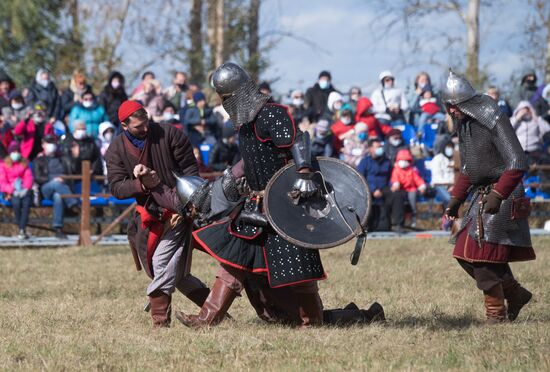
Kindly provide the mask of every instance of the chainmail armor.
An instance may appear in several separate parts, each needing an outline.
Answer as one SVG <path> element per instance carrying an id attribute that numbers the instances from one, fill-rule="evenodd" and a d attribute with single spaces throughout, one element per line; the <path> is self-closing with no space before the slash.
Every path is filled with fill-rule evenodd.
<path id="1" fill-rule="evenodd" d="M 205 183 L 194 192 L 190 199 L 190 201 L 199 213 L 200 214 L 205 215 L 209 213 L 211 208 L 211 191 L 212 183 Z"/>
<path id="2" fill-rule="evenodd" d="M 463 220 L 460 232 L 470 223 L 468 234 L 477 241 L 477 214 L 479 206 L 478 202 L 481 195 L 477 189 L 481 186 L 488 186 L 496 183 L 505 170 L 527 170 L 528 166 L 526 157 L 508 118 L 502 114 L 494 102 L 490 97 L 476 96 L 470 100 L 459 104 L 459 108 L 470 116 L 458 125 L 459 148 L 462 166 L 461 172 L 467 175 L 475 188 L 471 204 Z M 520 182 L 510 196 L 502 202 L 499 212 L 494 215 L 483 213 L 484 238 L 486 242 L 526 247 L 531 246 L 528 219 L 511 220 L 513 199 L 524 196 L 524 185 Z"/>
<path id="3" fill-rule="evenodd" d="M 230 96 L 223 99 L 223 107 L 229 115 L 236 130 L 243 124 L 251 122 L 262 108 L 266 102 L 270 99 L 270 96 L 261 93 L 253 80 L 250 80 L 245 83 Z"/>
<path id="4" fill-rule="evenodd" d="M 228 201 L 235 202 L 239 200 L 240 196 L 239 190 L 238 188 L 237 181 L 230 169 L 226 169 L 223 173 L 222 180 L 222 186 L 223 192 Z"/>

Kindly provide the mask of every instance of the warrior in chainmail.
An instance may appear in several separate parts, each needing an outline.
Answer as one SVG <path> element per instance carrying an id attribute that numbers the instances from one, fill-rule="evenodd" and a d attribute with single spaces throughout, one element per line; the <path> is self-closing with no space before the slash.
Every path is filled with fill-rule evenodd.
<path id="1" fill-rule="evenodd" d="M 452 219 L 457 218 L 460 205 L 466 200 L 468 194 L 472 193 L 471 202 L 465 214 L 459 229 L 452 240 L 455 244 L 453 255 L 468 274 L 476 280 L 477 286 L 484 293 L 487 322 L 491 324 L 516 319 L 521 308 L 530 301 L 532 294 L 518 283 L 512 273 L 509 262 L 533 260 L 535 255 L 531 242 L 528 223 L 529 201 L 524 195 L 524 187 L 521 180 L 527 168 L 527 160 L 508 118 L 501 111 L 496 103 L 489 96 L 477 94 L 467 80 L 451 71 L 441 94 L 448 112 L 452 117 L 459 140 L 459 149 L 462 167 L 452 193 L 452 198 L 445 213 Z"/>
<path id="2" fill-rule="evenodd" d="M 214 325 L 221 321 L 235 298 L 245 289 L 249 297 L 260 301 L 262 296 L 274 293 L 289 292 L 286 302 L 294 307 L 295 323 L 302 327 L 323 323 L 323 307 L 318 291 L 317 281 L 326 277 L 318 250 L 302 248 L 286 241 L 271 228 L 262 212 L 263 191 L 273 175 L 290 161 L 294 160 L 298 177 L 290 193 L 297 199 L 310 197 L 316 193 L 319 187 L 313 180 L 309 134 L 301 132 L 294 123 L 287 107 L 268 102 L 270 97 L 260 92 L 257 85 L 245 70 L 233 63 L 224 63 L 212 74 L 212 84 L 222 101 L 224 109 L 228 112 L 238 134 L 244 177 L 251 191 L 243 197 L 231 191 L 233 181 L 231 171 L 218 183 L 230 203 L 236 202 L 236 206 L 227 215 L 195 231 L 193 236 L 198 245 L 221 264 L 210 294 L 198 315 L 189 315 L 179 312 L 177 318 L 187 326 L 195 328 Z M 271 291 L 249 293 L 249 288 L 244 286 L 250 274 L 255 275 L 254 285 Z M 213 187 L 210 194 L 212 210 L 223 209 L 224 202 L 216 202 Z M 269 311 L 258 304 L 255 308 L 259 315 L 270 319 Z M 375 315 L 383 316 L 381 306 Z M 359 321 L 365 317 L 364 313 L 358 313 L 360 319 L 354 320 Z"/>
<path id="3" fill-rule="evenodd" d="M 228 220 L 241 199 L 250 192 L 243 174 L 242 160 L 235 165 L 225 171 L 223 176 L 213 181 L 209 182 L 197 176 L 176 176 L 176 187 L 182 207 L 179 213 L 186 217 L 190 217 L 198 227 L 222 220 Z M 270 323 L 295 324 L 303 325 L 303 317 L 308 314 L 303 312 L 302 295 L 301 290 L 295 286 L 287 286 L 280 288 L 271 288 L 265 274 L 249 272 L 243 270 L 239 279 L 249 301 L 259 317 L 263 320 Z M 347 325 L 359 323 L 367 324 L 376 321 L 384 321 L 384 312 L 382 306 L 376 302 L 372 304 L 368 310 L 359 309 L 353 302 L 342 309 L 331 309 L 322 311 L 323 324 L 334 325 Z M 222 316 L 210 304 L 206 307 L 210 312 L 202 314 L 204 322 L 214 316 Z M 175 311 L 176 318 L 187 324 L 189 316 L 179 311 Z M 252 222 L 249 215 L 241 213 L 238 218 L 244 222 Z"/>

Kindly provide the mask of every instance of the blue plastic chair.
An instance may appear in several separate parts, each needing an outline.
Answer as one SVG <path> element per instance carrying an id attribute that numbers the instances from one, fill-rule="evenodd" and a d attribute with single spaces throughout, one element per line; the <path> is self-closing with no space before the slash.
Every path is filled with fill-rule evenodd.
<path id="1" fill-rule="evenodd" d="M 404 143 L 408 144 L 415 141 L 416 139 L 416 131 L 415 127 L 410 124 L 405 123 L 403 124 L 396 124 L 392 125 L 392 127 L 398 129 L 402 132 L 402 136 Z"/>
<path id="2" fill-rule="evenodd" d="M 424 127 L 424 131 L 422 135 L 421 142 L 427 148 L 431 150 L 433 149 L 434 141 L 435 143 L 435 138 L 437 133 L 438 125 L 437 123 L 432 123 L 430 124 L 426 124 Z"/>

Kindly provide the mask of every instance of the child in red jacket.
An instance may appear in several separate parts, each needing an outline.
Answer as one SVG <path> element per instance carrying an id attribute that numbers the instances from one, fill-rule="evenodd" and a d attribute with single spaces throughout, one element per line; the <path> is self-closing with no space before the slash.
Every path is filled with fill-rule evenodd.
<path id="1" fill-rule="evenodd" d="M 416 227 L 416 198 L 417 192 L 424 194 L 427 187 L 426 183 L 422 178 L 417 168 L 413 166 L 413 157 L 408 149 L 401 149 L 397 154 L 396 159 L 390 180 L 392 193 L 402 191 L 404 198 L 406 196 L 410 204 L 412 211 L 412 222 L 411 227 Z"/>
<path id="2" fill-rule="evenodd" d="M 26 159 L 22 158 L 19 145 L 14 141 L 8 146 L 8 155 L 0 165 L 0 190 L 4 195 L 4 199 L 11 202 L 14 210 L 15 218 L 19 228 L 18 239 L 27 239 L 26 227 L 28 220 L 32 198 L 31 192 L 33 181 L 33 176 Z"/>

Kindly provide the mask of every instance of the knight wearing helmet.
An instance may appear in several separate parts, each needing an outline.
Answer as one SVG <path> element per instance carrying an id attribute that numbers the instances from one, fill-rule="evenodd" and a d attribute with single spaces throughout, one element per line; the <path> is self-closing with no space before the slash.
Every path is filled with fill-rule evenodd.
<path id="1" fill-rule="evenodd" d="M 535 253 L 532 247 L 528 222 L 529 200 L 525 197 L 522 178 L 527 168 L 527 160 L 508 118 L 499 108 L 495 101 L 487 95 L 477 93 L 466 79 L 451 71 L 441 93 L 442 99 L 453 120 L 454 127 L 459 139 L 459 149 L 462 167 L 452 192 L 452 197 L 445 214 L 452 219 L 457 219 L 461 204 L 465 202 L 468 195 L 473 195 L 459 229 L 451 241 L 455 244 L 453 255 L 461 266 L 476 282 L 477 286 L 484 294 L 487 323 L 492 324 L 516 319 L 521 308 L 530 301 L 532 294 L 520 285 L 513 274 L 508 262 L 535 260 Z"/>
<path id="2" fill-rule="evenodd" d="M 255 81 L 239 65 L 229 62 L 219 66 L 212 76 L 212 85 L 222 100 L 222 105 L 229 115 L 238 134 L 244 177 L 251 191 L 242 197 L 231 193 L 225 194 L 230 202 L 239 202 L 229 215 L 194 231 L 193 236 L 202 249 L 221 263 L 211 292 L 198 315 L 179 314 L 178 319 L 187 326 L 196 327 L 215 325 L 221 321 L 234 300 L 243 290 L 246 277 L 251 274 L 262 276 L 271 289 L 291 288 L 296 305 L 297 325 L 303 327 L 321 323 L 323 319 L 323 307 L 318 291 L 317 281 L 326 277 L 318 250 L 304 248 L 285 240 L 271 228 L 262 212 L 264 190 L 272 177 L 290 161 L 294 161 L 297 177 L 290 192 L 298 202 L 315 194 L 320 186 L 313 181 L 312 161 L 309 135 L 300 131 L 293 121 L 287 107 L 269 102 L 269 96 L 261 93 Z M 230 171 L 226 178 L 227 186 L 232 183 Z M 212 207 L 217 207 L 217 203 L 212 203 Z"/>

